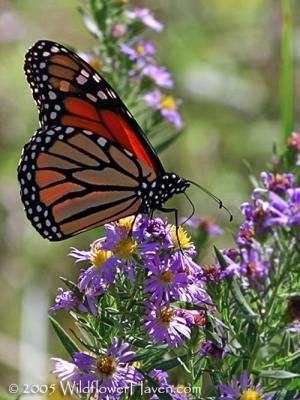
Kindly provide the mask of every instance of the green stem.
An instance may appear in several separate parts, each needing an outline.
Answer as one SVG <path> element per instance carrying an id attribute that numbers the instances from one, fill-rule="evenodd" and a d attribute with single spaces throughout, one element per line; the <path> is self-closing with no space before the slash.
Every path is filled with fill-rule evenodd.
<path id="1" fill-rule="evenodd" d="M 282 22 L 281 29 L 281 113 L 283 129 L 283 140 L 285 144 L 293 129 L 293 68 L 292 45 L 292 32 L 291 9 L 290 0 L 281 0 L 281 18 Z"/>
<path id="2" fill-rule="evenodd" d="M 256 339 L 251 356 L 248 363 L 247 368 L 248 371 L 251 371 L 255 365 L 256 359 L 261 345 L 260 336 L 264 332 L 265 328 L 268 324 L 268 320 L 269 316 L 273 310 L 277 298 L 277 294 L 280 287 L 283 282 L 285 275 L 289 273 L 289 269 L 285 263 L 283 263 L 281 272 L 276 280 L 276 283 L 269 301 L 265 312 L 262 317 L 261 322 L 260 328 L 258 330 Z"/>

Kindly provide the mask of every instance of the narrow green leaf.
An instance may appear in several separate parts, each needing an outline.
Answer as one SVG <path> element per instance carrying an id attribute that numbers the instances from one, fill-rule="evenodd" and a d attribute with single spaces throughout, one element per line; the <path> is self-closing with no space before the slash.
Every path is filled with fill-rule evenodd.
<path id="1" fill-rule="evenodd" d="M 256 319 L 258 316 L 252 309 L 246 300 L 244 296 L 241 291 L 236 279 L 232 278 L 228 281 L 230 281 L 230 289 L 233 296 L 236 302 L 243 313 L 244 313 L 245 317 L 252 319 Z"/>
<path id="2" fill-rule="evenodd" d="M 166 371 L 167 371 L 176 367 L 177 366 L 182 365 L 182 362 L 186 362 L 188 358 L 188 356 L 186 355 L 180 357 L 181 360 L 179 362 L 179 357 L 175 357 L 171 359 L 159 362 L 151 367 L 153 368 L 151 369 L 160 369 Z"/>
<path id="3" fill-rule="evenodd" d="M 79 351 L 79 349 L 76 344 L 70 337 L 57 321 L 51 317 L 49 317 L 51 324 L 60 340 L 67 351 L 72 357 L 74 353 Z"/>
<path id="4" fill-rule="evenodd" d="M 266 378 L 283 379 L 287 379 L 296 378 L 300 377 L 300 374 L 295 373 L 287 371 L 281 370 L 266 370 L 264 371 L 260 371 L 259 373 L 260 377 Z"/>
<path id="5" fill-rule="evenodd" d="M 215 254 L 218 261 L 220 265 L 223 270 L 227 268 L 227 263 L 221 252 L 218 250 L 216 246 L 212 246 L 214 247 Z"/>
<path id="6" fill-rule="evenodd" d="M 60 277 L 60 278 L 68 288 L 69 289 L 73 292 L 74 292 L 77 297 L 81 300 L 82 300 L 84 296 L 83 295 L 80 291 L 77 285 L 73 282 L 63 277 Z"/>

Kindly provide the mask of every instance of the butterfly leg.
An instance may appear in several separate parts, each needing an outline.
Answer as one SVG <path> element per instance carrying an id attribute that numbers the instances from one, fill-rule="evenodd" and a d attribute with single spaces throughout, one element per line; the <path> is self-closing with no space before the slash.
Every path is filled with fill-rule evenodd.
<path id="1" fill-rule="evenodd" d="M 175 224 L 176 228 L 176 235 L 178 242 L 180 250 L 182 251 L 181 248 L 180 241 L 178 233 L 179 226 L 178 221 L 178 210 L 175 208 L 160 208 L 157 210 L 167 213 L 174 213 Z"/>
<path id="2" fill-rule="evenodd" d="M 129 231 L 128 236 L 131 237 L 134 226 L 137 218 L 139 214 L 138 211 L 134 216 L 133 220 L 132 221 L 131 226 Z"/>

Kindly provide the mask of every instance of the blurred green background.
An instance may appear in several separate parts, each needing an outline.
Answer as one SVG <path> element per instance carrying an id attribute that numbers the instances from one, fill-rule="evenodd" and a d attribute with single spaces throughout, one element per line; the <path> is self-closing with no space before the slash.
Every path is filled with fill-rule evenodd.
<path id="1" fill-rule="evenodd" d="M 132 6 L 148 6 L 165 25 L 164 33 L 153 35 L 157 49 L 159 62 L 173 73 L 176 84 L 176 95 L 184 101 L 181 109 L 185 123 L 185 134 L 161 155 L 166 168 L 198 182 L 219 196 L 235 215 L 234 224 L 229 224 L 225 213 L 219 210 L 212 200 L 194 188 L 190 191 L 198 214 L 214 218 L 225 229 L 225 234 L 214 242 L 220 247 L 233 246 L 233 235 L 242 220 L 238 206 L 249 199 L 251 188 L 244 160 L 248 161 L 254 173 L 258 174 L 272 158 L 273 143 L 280 143 L 281 124 L 280 119 L 280 0 L 186 0 L 148 1 L 133 1 Z M 95 230 L 61 243 L 49 243 L 41 238 L 26 219 L 20 199 L 16 171 L 22 147 L 37 128 L 37 112 L 23 73 L 23 59 L 27 50 L 36 40 L 45 38 L 72 45 L 80 51 L 90 51 L 96 43 L 84 27 L 76 8 L 84 3 L 73 0 L 46 0 L 39 2 L 32 0 L 0 0 L 0 144 L 1 152 L 0 185 L 0 217 L 1 221 L 0 260 L 1 301 L 0 306 L 0 385 L 5 388 L 11 383 L 44 383 L 51 382 L 49 356 L 66 356 L 47 320 L 47 309 L 54 299 L 61 275 L 76 279 L 79 269 L 67 255 L 71 246 L 86 248 L 100 233 Z M 299 74 L 300 40 L 300 11 L 296 1 L 293 8 L 294 36 L 295 78 Z M 182 199 L 181 215 L 188 213 L 188 208 Z M 205 258 L 212 261 L 212 254 L 208 247 Z M 296 87 L 296 106 L 300 90 Z"/>

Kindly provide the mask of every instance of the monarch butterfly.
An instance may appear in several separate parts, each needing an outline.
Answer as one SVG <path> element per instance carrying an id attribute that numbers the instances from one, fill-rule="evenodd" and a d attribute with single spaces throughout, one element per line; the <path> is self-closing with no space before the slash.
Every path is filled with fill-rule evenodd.
<path id="1" fill-rule="evenodd" d="M 164 203 L 176 193 L 184 193 L 192 182 L 165 171 L 154 149 L 129 111 L 108 83 L 88 64 L 77 55 L 63 46 L 51 41 L 40 40 L 26 54 L 24 67 L 26 76 L 39 110 L 40 127 L 23 149 L 18 171 L 22 199 L 28 218 L 36 229 L 43 237 L 53 241 L 63 240 L 79 233 L 119 219 L 123 217 L 140 213 L 150 214 L 156 209 L 163 211 L 174 211 L 177 222 L 177 210 L 163 208 Z M 222 203 L 217 199 L 221 208 Z"/>

